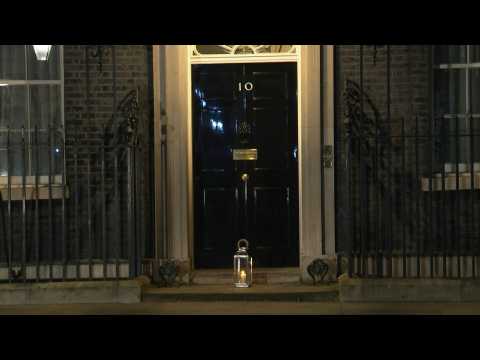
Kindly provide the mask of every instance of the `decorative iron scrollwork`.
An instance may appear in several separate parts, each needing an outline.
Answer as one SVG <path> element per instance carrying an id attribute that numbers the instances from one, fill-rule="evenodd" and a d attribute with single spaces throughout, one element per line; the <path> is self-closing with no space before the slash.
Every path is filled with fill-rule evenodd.
<path id="1" fill-rule="evenodd" d="M 175 261 L 173 260 L 167 260 L 166 262 L 159 266 L 158 271 L 159 276 L 162 283 L 161 285 L 167 286 L 171 286 L 174 285 L 177 275 L 177 265 Z"/>
<path id="2" fill-rule="evenodd" d="M 381 122 L 380 113 L 370 98 L 361 88 L 357 83 L 351 80 L 347 79 L 345 85 L 345 89 L 343 94 L 343 98 L 345 105 L 345 115 L 347 131 L 347 136 L 364 139 L 375 137 L 377 130 L 380 137 L 381 137 L 386 135 L 384 129 L 378 126 Z M 374 117 L 369 116 L 366 114 L 370 114 Z"/>
<path id="3" fill-rule="evenodd" d="M 327 263 L 321 259 L 315 259 L 308 265 L 307 270 L 308 274 L 313 278 L 313 283 L 315 286 L 318 280 L 318 277 L 320 277 L 320 282 L 323 282 L 325 277 L 328 273 L 329 269 L 329 267 Z"/>
<path id="4" fill-rule="evenodd" d="M 134 89 L 129 92 L 121 101 L 118 106 L 118 109 L 124 118 L 124 120 L 121 124 L 119 131 L 120 132 L 120 136 L 125 142 L 127 144 L 131 146 L 136 146 L 138 142 L 139 102 L 139 93 L 138 89 Z"/>
<path id="5" fill-rule="evenodd" d="M 399 221 L 404 221 L 406 227 L 414 228 L 419 225 L 414 223 L 411 217 L 406 215 L 402 208 L 396 200 L 403 196 L 411 189 L 415 188 L 417 180 L 413 174 L 406 172 L 401 172 L 391 164 L 392 158 L 400 155 L 403 149 L 400 141 L 394 141 L 392 134 L 392 118 L 383 119 L 379 111 L 370 97 L 359 84 L 351 80 L 346 80 L 343 98 L 345 109 L 345 154 L 352 154 L 345 158 L 345 167 L 347 171 L 354 169 L 360 186 L 358 195 L 367 196 L 369 189 L 380 195 L 378 207 L 391 209 Z M 421 146 L 429 141 L 434 141 L 434 151 L 438 157 L 441 145 L 437 138 L 431 139 L 418 137 L 414 140 Z M 353 157 L 357 160 L 353 163 L 349 164 L 347 159 Z M 404 130 L 396 130 L 401 137 L 405 136 Z M 405 119 L 394 119 L 400 122 L 405 126 Z"/>

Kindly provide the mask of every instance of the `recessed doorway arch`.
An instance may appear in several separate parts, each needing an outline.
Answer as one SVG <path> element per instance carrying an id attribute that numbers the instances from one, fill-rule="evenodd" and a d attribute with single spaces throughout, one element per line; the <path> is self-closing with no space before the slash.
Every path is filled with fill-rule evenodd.
<path id="1" fill-rule="evenodd" d="M 320 189 L 321 165 L 320 136 L 324 138 L 324 145 L 333 145 L 333 46 L 323 45 L 296 45 L 296 53 L 270 57 L 266 54 L 256 58 L 250 54 L 243 54 L 232 57 L 231 62 L 243 62 L 247 59 L 253 62 L 285 61 L 285 56 L 289 58 L 296 57 L 298 81 L 298 111 L 299 221 L 299 258 L 303 277 L 308 278 L 305 268 L 315 257 L 335 255 L 334 220 L 333 169 L 325 169 L 325 217 L 326 231 L 322 231 L 322 198 Z M 166 125 L 168 150 L 167 169 L 167 188 L 168 257 L 173 258 L 184 264 L 186 268 L 193 269 L 194 236 L 193 217 L 193 180 L 191 95 L 191 57 L 192 46 L 180 45 L 158 45 L 155 51 L 164 53 L 161 76 L 165 95 L 164 101 L 166 114 L 162 119 L 156 110 L 156 138 L 160 135 L 160 125 Z M 210 54 L 208 63 L 222 63 L 225 59 L 216 54 Z M 322 114 L 324 129 L 320 128 Z"/>

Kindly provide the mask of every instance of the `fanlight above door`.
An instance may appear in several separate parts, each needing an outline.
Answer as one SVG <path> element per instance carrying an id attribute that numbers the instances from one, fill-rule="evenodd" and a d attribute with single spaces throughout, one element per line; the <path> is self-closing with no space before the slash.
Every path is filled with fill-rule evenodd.
<path id="1" fill-rule="evenodd" d="M 278 54 L 295 54 L 298 48 L 294 45 L 194 45 L 191 55 L 194 57 L 206 55 L 248 55 L 267 54 L 271 55 Z"/>

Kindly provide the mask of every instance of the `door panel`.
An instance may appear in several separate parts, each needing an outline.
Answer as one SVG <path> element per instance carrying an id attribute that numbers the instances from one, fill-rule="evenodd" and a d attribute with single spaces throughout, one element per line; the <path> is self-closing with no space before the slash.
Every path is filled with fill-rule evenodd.
<path id="1" fill-rule="evenodd" d="M 236 243 L 242 237 L 249 239 L 251 252 L 257 267 L 298 266 L 298 198 L 297 133 L 297 113 L 296 64 L 283 63 L 279 64 L 244 64 L 192 65 L 193 103 L 194 174 L 195 178 L 194 188 L 195 268 L 231 267 Z M 233 160 L 233 149 L 257 149 L 257 160 Z M 248 180 L 241 180 L 244 174 L 248 175 Z"/>
<path id="2" fill-rule="evenodd" d="M 261 169 L 282 170 L 289 165 L 288 156 L 288 137 L 285 130 L 288 119 L 288 109 L 280 109 L 269 107 L 264 107 L 260 108 L 254 107 L 251 112 L 253 127 L 253 132 L 252 140 L 258 151 L 259 155 L 255 165 L 257 170 Z M 281 124 L 278 122 L 286 122 Z"/>
<path id="3" fill-rule="evenodd" d="M 215 267 L 221 267 L 226 260 L 230 260 L 230 256 L 226 259 L 225 254 L 231 254 L 231 247 L 225 239 L 229 239 L 236 234 L 236 217 L 238 217 L 236 204 L 238 195 L 238 190 L 233 188 L 204 188 L 202 206 L 200 210 L 203 215 L 203 221 L 198 224 L 203 240 L 198 248 L 203 257 L 203 261 L 207 261 Z"/>
<path id="4" fill-rule="evenodd" d="M 284 187 L 253 187 L 253 197 L 254 201 L 252 205 L 253 225 L 252 229 L 253 241 L 257 249 L 260 248 L 273 248 L 279 239 L 284 243 L 283 238 L 288 236 L 287 221 L 288 223 L 287 210 L 287 195 Z"/>
<path id="5" fill-rule="evenodd" d="M 266 72 L 255 71 L 250 74 L 251 82 L 255 85 L 252 94 L 255 101 L 266 100 L 286 100 L 289 94 L 288 83 L 288 77 L 284 72 L 264 71 Z M 264 64 L 260 65 L 263 66 Z"/>
<path id="6" fill-rule="evenodd" d="M 199 116 L 200 127 L 199 131 L 198 148 L 199 152 L 198 159 L 200 162 L 200 169 L 204 172 L 223 172 L 232 167 L 231 161 L 231 153 L 230 151 L 235 131 L 234 125 L 233 121 L 227 121 L 234 116 L 234 110 L 231 104 L 215 104 L 213 108 L 201 110 Z"/>
<path id="7" fill-rule="evenodd" d="M 200 96 L 207 101 L 236 99 L 236 95 L 238 94 L 237 89 L 232 85 L 238 80 L 240 80 L 241 75 L 238 71 L 242 71 L 241 66 L 233 64 L 223 65 L 214 65 L 215 69 L 207 69 L 205 65 L 201 65 L 197 68 L 202 68 L 198 74 L 198 78 L 194 80 L 198 86 L 194 91 L 198 89 Z"/>

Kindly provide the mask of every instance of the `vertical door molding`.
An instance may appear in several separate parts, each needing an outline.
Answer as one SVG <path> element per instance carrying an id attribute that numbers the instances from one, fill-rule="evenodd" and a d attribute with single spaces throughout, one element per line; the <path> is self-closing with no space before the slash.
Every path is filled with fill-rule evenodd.
<path id="1" fill-rule="evenodd" d="M 187 272 L 191 267 L 189 223 L 191 220 L 189 195 L 191 178 L 191 170 L 189 164 L 190 158 L 189 154 L 190 150 L 189 117 L 190 95 L 189 90 L 189 75 L 187 45 L 165 45 L 165 86 L 166 90 L 165 101 L 167 136 L 167 186 L 167 222 L 168 234 L 167 238 L 168 248 L 168 257 L 173 258 L 180 262 Z"/>
<path id="2" fill-rule="evenodd" d="M 154 187 L 155 190 L 154 205 L 155 222 L 154 220 L 155 238 L 154 255 L 157 260 L 162 257 L 166 257 L 162 250 L 163 246 L 162 241 L 163 236 L 162 222 L 162 211 L 166 211 L 162 207 L 162 191 L 161 184 L 163 173 L 162 175 L 161 162 L 161 138 L 162 116 L 161 112 L 164 101 L 164 94 L 162 91 L 162 83 L 164 75 L 163 71 L 163 60 L 161 56 L 162 45 L 153 45 L 153 59 L 152 63 L 153 69 L 153 81 L 154 103 L 154 180 L 155 178 Z"/>
<path id="3" fill-rule="evenodd" d="M 323 127 L 324 145 L 332 146 L 332 155 L 334 159 L 334 123 L 335 119 L 334 104 L 334 88 L 335 84 L 334 69 L 334 45 L 322 45 L 322 88 L 323 94 L 321 95 L 323 107 Z M 336 255 L 335 236 L 335 194 L 334 169 L 335 163 L 332 168 L 324 168 L 324 223 L 325 247 L 327 255 L 332 256 Z"/>

